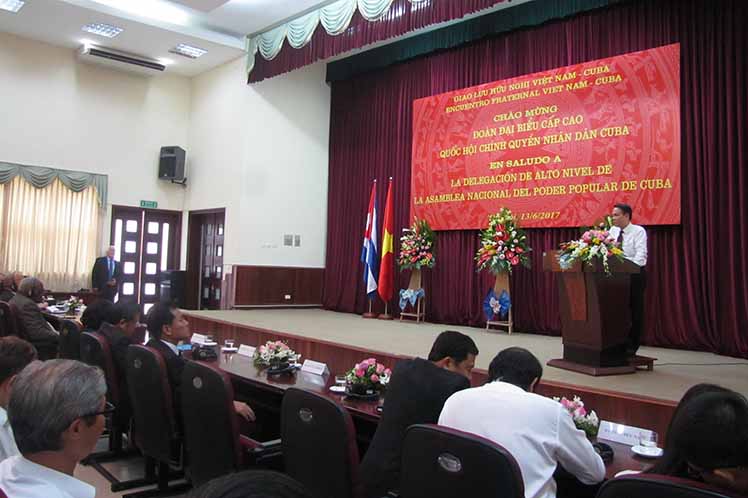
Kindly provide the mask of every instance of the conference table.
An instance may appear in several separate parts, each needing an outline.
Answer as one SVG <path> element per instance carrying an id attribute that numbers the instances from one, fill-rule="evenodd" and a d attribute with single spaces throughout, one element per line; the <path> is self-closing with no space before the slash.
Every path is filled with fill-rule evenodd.
<path id="1" fill-rule="evenodd" d="M 327 374 L 323 376 L 301 371 L 290 374 L 268 376 L 267 371 L 254 365 L 252 358 L 236 354 L 227 354 L 219 352 L 217 363 L 232 379 L 235 392 L 235 398 L 251 405 L 257 416 L 258 439 L 267 440 L 279 437 L 280 409 L 282 397 L 286 389 L 293 387 L 312 391 L 342 404 L 350 413 L 355 425 L 360 449 L 366 449 L 373 436 L 381 415 L 377 407 L 383 406 L 383 398 L 376 401 L 363 401 L 349 398 L 344 395 L 330 391 L 330 387 L 335 384 L 335 374 Z M 617 473 L 623 470 L 644 470 L 652 461 L 634 456 L 629 445 L 605 440 L 614 449 L 614 457 L 606 466 L 606 478 L 610 479 Z"/>

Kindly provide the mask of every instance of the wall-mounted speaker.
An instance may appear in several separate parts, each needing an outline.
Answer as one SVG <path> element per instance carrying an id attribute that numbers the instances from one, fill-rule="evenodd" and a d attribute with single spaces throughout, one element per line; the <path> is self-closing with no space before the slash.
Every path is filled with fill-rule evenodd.
<path id="1" fill-rule="evenodd" d="M 185 167 L 186 151 L 180 147 L 176 146 L 165 146 L 160 149 L 159 172 L 159 179 L 171 181 L 177 183 L 184 183 L 186 179 L 185 176 Z"/>

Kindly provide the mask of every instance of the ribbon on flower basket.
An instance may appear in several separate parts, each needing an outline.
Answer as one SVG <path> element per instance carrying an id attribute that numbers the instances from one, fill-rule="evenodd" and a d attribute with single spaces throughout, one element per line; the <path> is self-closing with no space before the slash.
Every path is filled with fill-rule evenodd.
<path id="1" fill-rule="evenodd" d="M 494 289 L 490 289 L 483 303 L 483 310 L 486 317 L 487 321 L 491 321 L 496 317 L 502 318 L 507 315 L 511 306 L 511 300 L 509 295 L 506 290 L 502 290 L 501 294 L 497 297 Z"/>
<path id="2" fill-rule="evenodd" d="M 409 302 L 411 306 L 415 306 L 418 299 L 425 296 L 425 291 L 421 288 L 417 289 L 400 289 L 400 295 L 399 306 L 403 312 Z"/>

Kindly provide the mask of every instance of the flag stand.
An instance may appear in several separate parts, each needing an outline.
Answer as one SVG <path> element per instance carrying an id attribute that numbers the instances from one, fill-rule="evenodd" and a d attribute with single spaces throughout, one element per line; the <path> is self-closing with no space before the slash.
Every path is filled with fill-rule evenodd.
<path id="1" fill-rule="evenodd" d="M 379 315 L 377 313 L 373 313 L 372 310 L 372 299 L 367 300 L 369 301 L 368 312 L 365 312 L 362 316 L 363 318 L 368 319 L 377 318 Z"/>
<path id="2" fill-rule="evenodd" d="M 384 314 L 380 315 L 379 316 L 378 318 L 382 320 L 393 320 L 393 316 L 388 313 L 388 304 L 389 303 L 385 302 L 385 309 Z"/>

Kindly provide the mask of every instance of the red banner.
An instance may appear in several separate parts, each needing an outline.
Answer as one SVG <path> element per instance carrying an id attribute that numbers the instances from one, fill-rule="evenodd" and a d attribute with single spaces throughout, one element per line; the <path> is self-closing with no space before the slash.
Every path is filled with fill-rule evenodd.
<path id="1" fill-rule="evenodd" d="M 416 100 L 414 104 L 411 191 L 411 214 L 425 219 L 437 230 L 485 228 L 488 215 L 508 206 L 524 227 L 563 227 L 587 225 L 609 213 L 616 201 L 631 204 L 636 224 L 680 224 L 680 45 L 675 44 L 513 78 Z"/>

